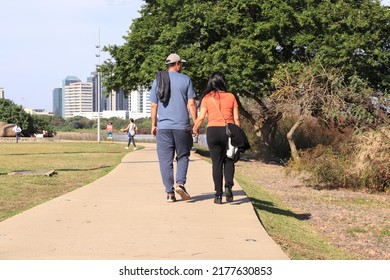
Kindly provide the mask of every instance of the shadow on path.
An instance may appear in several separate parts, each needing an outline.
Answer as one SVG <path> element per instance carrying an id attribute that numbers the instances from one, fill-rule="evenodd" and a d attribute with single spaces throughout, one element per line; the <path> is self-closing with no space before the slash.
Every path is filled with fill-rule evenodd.
<path id="1" fill-rule="evenodd" d="M 246 193 L 245 192 L 241 190 L 236 190 L 238 191 L 233 191 L 234 201 L 232 202 L 226 202 L 224 195 L 223 198 L 223 204 L 228 203 L 226 204 L 237 205 L 244 203 L 249 203 L 250 201 L 246 195 Z M 203 194 L 191 196 L 191 199 L 187 202 L 192 203 L 198 202 L 206 200 L 210 200 L 210 203 L 215 203 L 213 202 L 214 198 L 214 193 L 203 193 Z"/>
<path id="2" fill-rule="evenodd" d="M 299 220 L 308 220 L 312 217 L 310 213 L 306 213 L 298 214 L 293 212 L 289 210 L 286 210 L 275 207 L 275 206 L 272 202 L 250 198 L 250 199 L 252 203 L 255 208 L 256 209 L 269 212 L 274 214 L 288 216 L 288 217 L 292 217 Z"/>

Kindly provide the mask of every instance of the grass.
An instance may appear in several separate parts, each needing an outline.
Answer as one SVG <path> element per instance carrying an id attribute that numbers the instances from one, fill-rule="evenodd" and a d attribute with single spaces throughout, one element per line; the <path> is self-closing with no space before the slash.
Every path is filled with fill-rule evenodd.
<path id="1" fill-rule="evenodd" d="M 32 143 L 0 143 L 0 222 L 18 213 L 87 184 L 106 174 L 118 165 L 126 152 L 123 148 L 123 144 L 87 142 L 36 142 Z M 293 260 L 315 260 L 354 259 L 355 257 L 336 248 L 325 239 L 307 222 L 308 216 L 304 214 L 298 215 L 290 211 L 287 206 L 275 197 L 271 195 L 257 183 L 255 178 L 250 178 L 237 172 L 236 178 L 251 200 L 260 221 L 270 235 Z M 7 173 L 17 170 L 51 170 L 52 168 L 58 173 L 50 177 L 42 176 L 12 176 Z M 377 238 L 383 238 L 389 235 L 389 231 L 386 227 Z M 208 152 L 199 149 L 199 153 L 207 160 Z"/>
<path id="2" fill-rule="evenodd" d="M 260 221 L 268 233 L 290 258 L 294 260 L 348 260 L 357 259 L 354 255 L 336 248 L 331 242 L 326 239 L 311 225 L 307 222 L 310 218 L 310 214 L 296 214 L 288 209 L 288 206 L 275 196 L 271 194 L 256 181 L 256 176 L 243 175 L 240 172 L 241 167 L 236 169 L 235 179 L 237 180 L 248 196 Z M 196 152 L 210 162 L 209 151 L 199 148 Z M 382 235 L 386 237 L 386 232 Z M 362 203 L 360 200 L 356 203 Z"/>
<path id="3" fill-rule="evenodd" d="M 291 259 L 296 260 L 337 260 L 344 259 L 348 260 L 355 259 L 353 255 L 338 249 L 319 234 L 307 221 L 310 217 L 305 214 L 298 215 L 288 210 L 288 207 L 278 199 L 271 195 L 254 181 L 238 173 L 236 178 L 240 185 L 245 191 L 251 200 L 255 211 L 264 227 L 272 238 L 278 243 Z"/>
<path id="4" fill-rule="evenodd" d="M 357 227 L 356 227 L 349 229 L 348 232 L 350 235 L 355 236 L 356 234 L 363 233 L 367 233 L 367 230 Z"/>
<path id="5" fill-rule="evenodd" d="M 390 229 L 386 228 L 382 229 L 377 237 L 379 242 L 381 242 L 385 237 L 389 237 L 390 235 Z"/>
<path id="6" fill-rule="evenodd" d="M 75 142 L 44 142 L 22 143 L 0 143 L 0 222 L 5 219 L 51 199 L 78 188 L 91 182 L 106 174 L 119 164 L 125 153 L 123 148 L 123 144 L 107 143 Z M 56 170 L 56 174 L 52 176 L 32 175 L 8 175 L 8 173 L 18 170 L 52 170 Z"/>

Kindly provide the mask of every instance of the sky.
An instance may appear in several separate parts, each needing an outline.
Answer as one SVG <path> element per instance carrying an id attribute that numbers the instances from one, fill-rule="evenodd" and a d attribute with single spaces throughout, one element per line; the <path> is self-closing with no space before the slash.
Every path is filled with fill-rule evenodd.
<path id="1" fill-rule="evenodd" d="M 144 3 L 143 0 L 0 0 L 0 87 L 5 89 L 5 97 L 26 108 L 43 109 L 52 113 L 52 92 L 54 88 L 61 87 L 62 80 L 69 75 L 76 76 L 86 83 L 99 62 L 97 45 L 103 46 L 108 45 L 121 45 L 125 42 L 123 38 L 128 32 L 133 19 L 139 17 L 139 11 Z M 102 62 L 109 57 L 107 53 L 101 52 L 100 62 Z M 390 0 L 382 0 L 382 4 L 390 7 Z"/>
<path id="2" fill-rule="evenodd" d="M 97 45 L 103 46 L 116 44 L 121 45 L 126 41 L 121 37 L 126 36 L 133 19 L 139 17 L 139 11 L 144 2 L 141 0 L 0 0 L 0 87 L 5 89 L 5 97 L 26 108 L 43 109 L 52 113 L 52 92 L 54 88 L 61 87 L 62 80 L 69 75 L 76 76 L 84 82 L 89 78 L 99 62 Z M 101 52 L 100 62 L 102 62 L 109 57 L 107 53 Z"/>

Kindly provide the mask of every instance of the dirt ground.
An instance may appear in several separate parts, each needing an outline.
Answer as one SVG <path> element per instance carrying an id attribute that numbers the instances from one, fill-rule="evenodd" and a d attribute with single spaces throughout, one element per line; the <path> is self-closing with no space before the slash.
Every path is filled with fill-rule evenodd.
<path id="1" fill-rule="evenodd" d="M 236 166 L 237 171 L 252 178 L 274 195 L 286 203 L 291 211 L 298 213 L 311 213 L 311 218 L 307 221 L 312 225 L 337 247 L 355 254 L 359 259 L 370 260 L 390 260 L 390 194 L 373 194 L 343 189 L 330 190 L 326 189 L 317 189 L 308 187 L 297 177 L 286 175 L 282 166 L 251 161 L 249 162 L 238 162 Z"/>

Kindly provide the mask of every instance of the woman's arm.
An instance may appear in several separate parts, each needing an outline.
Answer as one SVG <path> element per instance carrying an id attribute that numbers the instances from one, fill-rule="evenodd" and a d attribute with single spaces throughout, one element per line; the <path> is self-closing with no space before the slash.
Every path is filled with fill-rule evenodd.
<path id="1" fill-rule="evenodd" d="M 125 132 L 129 130 L 130 126 L 130 123 L 126 128 L 122 129 L 120 130 L 124 132 Z"/>
<path id="2" fill-rule="evenodd" d="M 234 107 L 236 108 L 233 108 L 233 113 L 234 123 L 238 126 L 240 126 L 239 114 L 239 110 L 238 107 Z"/>
<path id="3" fill-rule="evenodd" d="M 207 112 L 206 108 L 202 107 L 201 108 L 199 114 L 194 124 L 193 131 L 194 134 L 197 135 L 199 131 L 199 129 L 203 122 L 206 116 Z"/>

